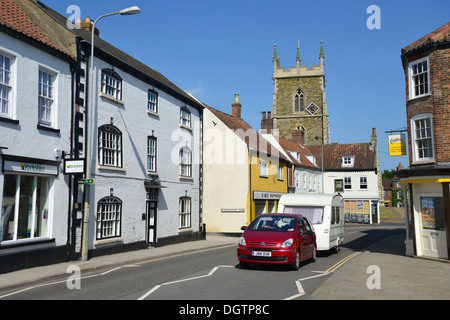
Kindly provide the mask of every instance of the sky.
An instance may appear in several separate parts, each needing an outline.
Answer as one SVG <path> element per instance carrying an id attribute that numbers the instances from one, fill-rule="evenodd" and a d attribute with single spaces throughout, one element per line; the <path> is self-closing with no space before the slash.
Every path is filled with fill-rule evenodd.
<path id="1" fill-rule="evenodd" d="M 77 13 L 68 7 L 76 4 L 83 20 L 87 16 L 94 20 L 102 15 L 136 5 L 142 10 L 139 15 L 106 17 L 97 23 L 101 38 L 161 73 L 184 91 L 191 93 L 201 101 L 223 112 L 231 114 L 231 105 L 234 101 L 234 94 L 238 94 L 242 105 L 242 118 L 259 131 L 263 111 L 272 111 L 274 89 L 272 60 L 274 43 L 283 68 L 295 67 L 298 42 L 302 65 L 310 66 L 319 64 L 320 41 L 324 42 L 327 105 L 330 118 L 331 141 L 343 144 L 370 142 L 371 128 L 376 128 L 381 171 L 395 169 L 400 162 L 405 167 L 409 166 L 408 156 L 388 156 L 388 131 L 406 129 L 406 109 L 405 80 L 401 59 L 401 49 L 450 21 L 450 0 L 347 0 L 271 0 L 166 0 L 162 1 L 142 0 L 40 0 L 45 4 L 69 18 Z M 377 11 L 372 11 L 371 5 L 377 6 Z"/>

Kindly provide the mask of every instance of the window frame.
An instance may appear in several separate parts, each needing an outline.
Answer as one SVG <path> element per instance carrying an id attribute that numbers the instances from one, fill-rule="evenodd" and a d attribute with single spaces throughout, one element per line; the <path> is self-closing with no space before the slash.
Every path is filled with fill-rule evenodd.
<path id="1" fill-rule="evenodd" d="M 152 135 L 147 137 L 147 171 L 152 173 L 157 172 L 157 138 Z M 151 162 L 151 158 L 153 158 L 153 168 L 149 167 L 149 165 Z M 153 154 L 150 153 L 151 149 L 152 148 L 153 148 L 154 151 Z M 152 147 L 150 145 L 151 142 L 154 142 L 154 146 Z"/>
<path id="2" fill-rule="evenodd" d="M 185 106 L 184 106 L 180 108 L 180 125 L 181 127 L 191 129 L 191 111 Z"/>
<path id="3" fill-rule="evenodd" d="M 295 93 L 294 96 L 294 113 L 300 113 L 305 111 L 306 109 L 306 96 L 303 90 L 299 88 L 298 88 Z"/>
<path id="4" fill-rule="evenodd" d="M 101 70 L 101 77 L 100 92 L 105 95 L 119 101 L 122 101 L 122 97 L 123 87 L 122 79 L 117 72 L 116 72 L 112 69 L 105 68 Z M 112 82 L 108 83 L 107 79 L 111 79 L 116 81 L 118 85 L 114 86 Z M 112 94 L 111 92 L 112 89 Z"/>
<path id="5" fill-rule="evenodd" d="M 179 151 L 179 176 L 183 178 L 191 178 L 192 176 L 192 151 L 187 147 L 181 147 Z M 183 164 L 183 159 L 186 160 Z"/>
<path id="6" fill-rule="evenodd" d="M 431 113 L 422 113 L 424 114 L 419 114 L 415 116 L 411 117 L 410 122 L 411 120 L 411 128 L 413 159 L 413 163 L 424 162 L 434 162 L 435 160 L 434 140 L 433 125 L 433 117 Z M 430 136 L 425 138 L 417 138 L 417 122 L 423 120 L 429 120 L 429 128 L 425 127 L 425 130 L 430 132 Z M 422 149 L 418 145 L 418 141 L 423 141 L 428 140 L 432 143 L 431 144 L 430 148 L 433 156 L 419 157 L 420 153 L 419 149 Z"/>
<path id="7" fill-rule="evenodd" d="M 98 158 L 98 164 L 101 166 L 116 168 L 123 168 L 123 144 L 122 132 L 116 127 L 109 124 L 98 127 L 98 155 L 97 160 Z M 112 141 L 113 144 L 116 143 L 116 148 L 107 148 L 103 145 L 103 141 L 104 141 L 103 137 L 106 133 L 114 135 L 120 139 L 120 141 Z M 105 157 L 115 160 L 114 164 L 109 163 L 105 163 Z M 114 155 L 110 156 L 105 155 L 105 150 L 113 151 Z M 106 140 L 110 143 L 112 142 L 108 140 Z"/>
<path id="8" fill-rule="evenodd" d="M 191 228 L 192 224 L 192 198 L 190 197 L 185 196 L 179 198 L 179 226 L 178 224 L 179 229 L 186 229 Z M 183 210 L 184 207 L 184 212 Z"/>
<path id="9" fill-rule="evenodd" d="M 430 95 L 431 93 L 430 75 L 430 71 L 429 56 L 419 59 L 413 61 L 408 64 L 409 94 L 409 99 L 414 99 Z M 423 65 L 424 61 L 427 67 L 425 83 L 427 88 L 423 87 L 427 92 L 416 94 L 416 89 L 415 91 L 416 86 L 420 86 L 420 84 L 416 84 L 416 77 L 419 78 L 419 76 L 425 73 L 425 72 L 414 74 L 414 66 L 421 64 Z M 423 71 L 423 66 L 422 69 Z"/>
<path id="10" fill-rule="evenodd" d="M 352 190 L 352 177 L 350 177 L 346 176 L 348 177 L 343 177 L 343 188 L 344 192 L 346 190 Z"/>
<path id="11" fill-rule="evenodd" d="M 96 233 L 96 240 L 102 240 L 121 237 L 122 217 L 122 201 L 120 198 L 113 196 L 104 197 L 97 202 Z M 107 205 L 115 207 L 114 214 L 116 215 L 113 219 L 105 220 L 103 214 L 107 212 L 99 209 L 107 206 Z M 113 226 L 107 229 L 114 228 L 112 235 L 106 235 L 102 232 L 107 228 L 103 224 L 107 222 L 112 222 Z M 113 212 L 111 210 L 109 213 Z"/>
<path id="12" fill-rule="evenodd" d="M 354 156 L 342 156 L 342 167 L 354 167 Z"/>
<path id="13" fill-rule="evenodd" d="M 266 161 L 260 160 L 259 161 L 259 177 L 266 178 L 268 177 L 268 163 Z"/>
<path id="14" fill-rule="evenodd" d="M 0 72 L 2 75 L 0 78 L 0 117 L 4 117 L 12 119 L 13 118 L 14 96 L 14 67 L 15 57 L 0 51 L 0 56 L 2 57 L 0 65 Z M 3 90 L 7 91 L 6 97 L 2 97 L 1 94 L 3 92 L 2 87 L 6 89 Z M 8 74 L 8 83 L 4 82 L 6 71 Z M 6 104 L 6 112 L 3 111 L 3 105 L 2 101 L 6 101 L 5 106 Z M 6 69 L 5 64 L 6 59 L 8 59 L 8 69 Z"/>
<path id="15" fill-rule="evenodd" d="M 157 114 L 159 113 L 158 106 L 159 108 L 158 103 L 159 97 L 158 92 L 152 89 L 148 89 L 147 109 L 147 111 L 148 113 Z M 154 98 L 154 99 L 151 98 L 155 97 Z"/>
<path id="16" fill-rule="evenodd" d="M 360 176 L 360 177 L 359 181 L 360 179 L 359 188 L 361 190 L 368 190 L 368 177 L 366 176 Z M 365 178 L 365 183 L 364 181 Z"/>
<path id="17" fill-rule="evenodd" d="M 57 82 L 57 73 L 42 67 L 39 67 L 38 74 L 38 124 L 42 125 L 47 127 L 56 128 L 57 101 L 57 90 L 56 86 Z M 50 111 L 48 117 L 41 117 L 41 108 L 43 108 Z M 45 74 L 47 79 L 51 79 L 45 83 L 41 82 L 41 73 L 43 79 Z M 45 104 L 42 104 L 42 101 L 45 101 Z M 50 106 L 47 104 L 50 103 Z"/>

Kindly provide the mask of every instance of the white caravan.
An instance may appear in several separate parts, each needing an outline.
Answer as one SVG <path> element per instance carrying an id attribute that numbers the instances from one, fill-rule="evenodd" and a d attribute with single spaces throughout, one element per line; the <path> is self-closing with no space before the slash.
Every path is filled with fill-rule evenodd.
<path id="1" fill-rule="evenodd" d="M 328 250 L 334 248 L 338 253 L 340 245 L 344 242 L 344 210 L 343 199 L 340 194 L 335 195 L 331 194 L 295 194 L 291 193 L 282 195 L 279 201 L 278 208 L 278 213 L 291 213 L 300 214 L 306 217 L 312 224 L 316 234 L 317 250 Z"/>

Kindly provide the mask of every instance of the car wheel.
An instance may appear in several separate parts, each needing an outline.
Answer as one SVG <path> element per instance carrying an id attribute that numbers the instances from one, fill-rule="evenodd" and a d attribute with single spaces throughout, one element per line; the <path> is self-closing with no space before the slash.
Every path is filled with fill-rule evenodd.
<path id="1" fill-rule="evenodd" d="M 299 250 L 297 250 L 294 262 L 293 261 L 292 268 L 295 272 L 296 271 L 299 269 L 300 265 L 300 254 Z"/>
<path id="2" fill-rule="evenodd" d="M 311 262 L 315 262 L 316 261 L 317 253 L 316 247 L 314 247 L 313 252 L 311 259 Z"/>

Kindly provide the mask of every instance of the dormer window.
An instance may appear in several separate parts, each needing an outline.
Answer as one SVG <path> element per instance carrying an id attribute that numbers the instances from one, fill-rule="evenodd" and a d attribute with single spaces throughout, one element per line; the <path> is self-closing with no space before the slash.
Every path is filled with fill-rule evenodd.
<path id="1" fill-rule="evenodd" d="M 342 159 L 342 167 L 353 167 L 354 165 L 354 156 L 343 156 Z"/>

